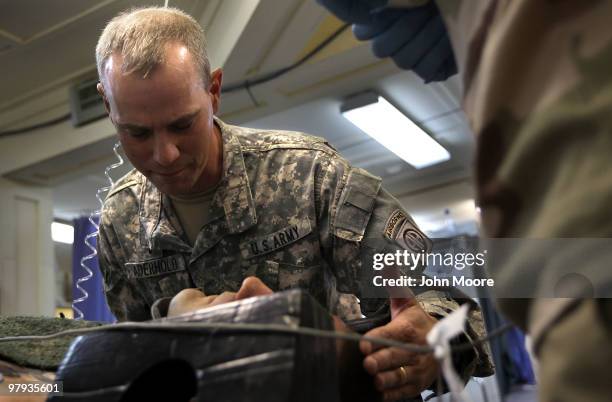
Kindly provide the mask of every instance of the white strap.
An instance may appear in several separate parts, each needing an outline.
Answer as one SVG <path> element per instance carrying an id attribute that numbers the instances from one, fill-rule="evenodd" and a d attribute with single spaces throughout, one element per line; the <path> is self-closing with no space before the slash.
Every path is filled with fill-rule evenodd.
<path id="1" fill-rule="evenodd" d="M 438 322 L 429 332 L 426 338 L 428 343 L 434 350 L 434 356 L 439 362 L 442 368 L 442 374 L 450 390 L 452 397 L 458 402 L 471 402 L 470 398 L 462 393 L 464 386 L 462 380 L 453 367 L 450 344 L 450 340 L 462 333 L 466 321 L 469 308 L 469 304 L 463 304 L 460 308 L 450 314 Z"/>

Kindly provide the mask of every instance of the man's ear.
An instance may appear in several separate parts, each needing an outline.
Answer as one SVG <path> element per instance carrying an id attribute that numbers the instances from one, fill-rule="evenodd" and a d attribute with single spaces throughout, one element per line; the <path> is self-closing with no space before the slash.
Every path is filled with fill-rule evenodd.
<path id="1" fill-rule="evenodd" d="M 98 92 L 102 98 L 104 103 L 104 106 L 106 110 L 107 114 L 111 115 L 110 114 L 110 106 L 108 100 L 104 91 L 103 85 L 100 83 L 99 81 L 96 87 Z"/>
<path id="2" fill-rule="evenodd" d="M 221 68 L 216 68 L 211 74 L 211 79 L 208 92 L 211 96 L 212 100 L 213 113 L 216 115 L 220 105 L 221 89 L 223 72 Z"/>

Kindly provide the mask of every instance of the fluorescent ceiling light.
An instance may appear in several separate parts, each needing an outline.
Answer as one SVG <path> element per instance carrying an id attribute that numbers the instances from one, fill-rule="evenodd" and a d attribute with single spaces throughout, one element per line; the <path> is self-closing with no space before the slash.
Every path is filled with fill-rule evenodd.
<path id="1" fill-rule="evenodd" d="M 343 116 L 399 157 L 418 169 L 424 168 L 450 159 L 449 152 L 411 120 L 381 96 L 371 93 L 367 93 L 350 100 L 342 109 Z"/>
<path id="2" fill-rule="evenodd" d="M 74 238 L 74 230 L 73 226 L 57 222 L 52 222 L 51 227 L 52 237 L 53 241 L 61 243 L 69 244 L 73 244 Z"/>

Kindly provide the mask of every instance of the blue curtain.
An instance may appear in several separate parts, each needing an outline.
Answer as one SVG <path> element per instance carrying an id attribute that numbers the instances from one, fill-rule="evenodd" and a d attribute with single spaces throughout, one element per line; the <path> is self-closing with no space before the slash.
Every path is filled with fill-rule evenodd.
<path id="1" fill-rule="evenodd" d="M 535 377 L 529 356 L 525 348 L 524 343 L 525 336 L 518 328 L 514 327 L 501 336 L 491 339 L 490 345 L 494 361 L 497 381 L 502 395 L 508 394 L 512 389 L 514 385 L 525 384 L 536 384 Z M 479 300 L 488 332 L 505 325 L 508 321 L 497 311 L 492 298 L 486 297 Z"/>
<path id="2" fill-rule="evenodd" d="M 105 299 L 103 288 L 102 276 L 100 271 L 97 256 L 95 258 L 88 260 L 84 263 L 93 271 L 93 276 L 88 280 L 79 285 L 89 293 L 87 299 L 75 305 L 83 312 L 83 319 L 88 320 L 108 322 L 115 322 L 116 320 L 114 316 L 109 309 Z M 88 217 L 81 217 L 73 220 L 74 228 L 74 236 L 72 266 L 73 278 L 73 299 L 80 298 L 83 294 L 76 286 L 77 279 L 81 278 L 87 275 L 87 271 L 81 266 L 81 258 L 91 254 L 91 250 L 85 243 L 85 237 L 90 233 L 94 232 L 95 228 L 90 222 Z M 89 243 L 96 247 L 96 238 L 90 238 Z M 78 313 L 74 310 L 74 317 Z"/>
<path id="3" fill-rule="evenodd" d="M 509 360 L 511 361 L 513 368 L 511 371 L 512 384 L 536 384 L 535 376 L 528 353 L 525 347 L 525 335 L 516 327 L 505 333 L 504 339 Z"/>

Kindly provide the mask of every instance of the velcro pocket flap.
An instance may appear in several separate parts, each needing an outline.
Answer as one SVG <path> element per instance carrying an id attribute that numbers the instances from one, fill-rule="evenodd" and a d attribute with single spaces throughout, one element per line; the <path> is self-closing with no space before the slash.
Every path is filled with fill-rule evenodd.
<path id="1" fill-rule="evenodd" d="M 376 202 L 376 198 L 381 186 L 381 179 L 368 173 L 364 169 L 353 168 L 350 173 L 339 202 L 338 210 L 334 221 L 335 235 L 346 240 L 357 241 L 361 241 L 365 233 L 366 228 L 369 221 Z"/>

